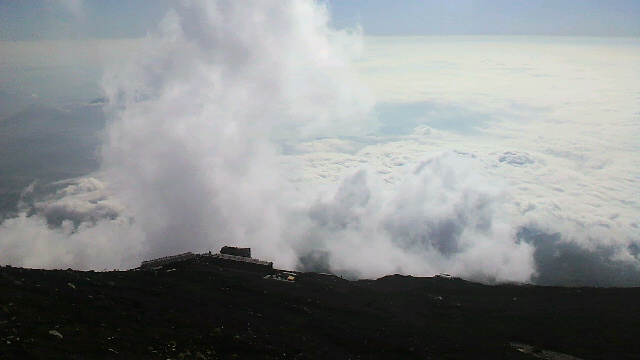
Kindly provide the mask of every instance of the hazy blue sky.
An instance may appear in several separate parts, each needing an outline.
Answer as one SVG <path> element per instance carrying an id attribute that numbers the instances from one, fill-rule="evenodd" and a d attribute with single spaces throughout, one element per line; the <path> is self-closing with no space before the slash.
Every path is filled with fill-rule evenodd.
<path id="1" fill-rule="evenodd" d="M 549 0 L 527 1 L 501 0 L 443 0 L 439 1 L 413 0 L 390 1 L 386 0 L 325 0 L 332 12 L 334 24 L 338 27 L 352 27 L 359 23 L 367 35 L 558 35 L 585 36 L 640 36 L 640 0 Z M 112 38 L 135 37 L 143 36 L 162 16 L 169 6 L 169 2 L 165 0 L 107 1 L 89 0 L 40 0 L 24 1 L 0 0 L 0 40 L 18 40 Z"/>
<path id="2" fill-rule="evenodd" d="M 634 0 L 546 0 L 528 1 L 506 0 L 443 0 L 439 1 L 409 0 L 396 1 L 378 0 L 359 1 L 347 0 L 332 0 L 328 2 L 333 10 L 336 24 L 340 25 L 353 23 L 354 19 L 359 19 L 367 34 L 374 35 L 520 35 L 566 35 L 589 36 L 640 36 L 640 1 Z"/>

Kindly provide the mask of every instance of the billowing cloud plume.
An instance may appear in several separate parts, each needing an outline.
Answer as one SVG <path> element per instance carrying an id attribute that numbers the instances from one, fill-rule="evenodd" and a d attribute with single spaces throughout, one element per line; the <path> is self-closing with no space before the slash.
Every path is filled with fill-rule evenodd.
<path id="1" fill-rule="evenodd" d="M 21 213 L 16 217 L 4 220 L 0 226 L 0 249 L 2 249 L 2 261 L 14 265 L 39 268 L 57 268 L 98 269 L 129 268 L 141 261 L 141 246 L 144 235 L 137 226 L 132 226 L 132 220 L 123 207 L 109 192 L 106 184 L 96 178 L 70 180 L 40 187 L 35 183 L 25 190 L 20 206 Z"/>
<path id="2" fill-rule="evenodd" d="M 282 172 L 278 156 L 279 150 L 273 140 L 285 135 L 299 137 L 324 135 L 336 131 L 347 134 L 360 132 L 368 123 L 372 99 L 366 89 L 357 82 L 349 66 L 351 48 L 357 44 L 358 38 L 329 29 L 326 9 L 311 1 L 217 1 L 182 3 L 164 19 L 157 35 L 151 38 L 146 49 L 130 67 L 105 78 L 105 89 L 114 115 L 108 130 L 108 140 L 104 150 L 104 167 L 119 192 L 132 209 L 137 223 L 147 235 L 146 249 L 153 256 L 186 250 L 199 251 L 226 244 L 252 244 L 268 256 L 276 256 L 274 244 L 281 240 L 281 205 L 287 202 L 286 178 Z"/>
<path id="3" fill-rule="evenodd" d="M 534 248 L 527 243 L 516 241 L 515 227 L 503 209 L 507 198 L 502 185 L 489 178 L 480 176 L 472 171 L 468 160 L 458 157 L 451 152 L 426 157 L 403 176 L 403 180 L 392 186 L 381 183 L 380 179 L 370 178 L 365 170 L 360 170 L 345 179 L 330 197 L 317 200 L 308 210 L 308 223 L 298 245 L 302 268 L 319 271 L 341 271 L 350 276 L 380 276 L 391 273 L 428 274 L 451 272 L 466 278 L 480 280 L 510 280 L 527 281 L 534 271 L 532 253 Z"/>
<path id="4" fill-rule="evenodd" d="M 38 241 L 25 234 L 25 240 L 18 241 L 20 227 L 33 229 L 43 241 L 41 250 L 46 253 L 48 244 L 75 252 L 63 238 L 79 239 L 99 228 L 124 224 L 137 236 L 126 237 L 138 251 L 137 257 L 153 257 L 181 251 L 213 250 L 221 245 L 249 244 L 255 247 L 255 252 L 269 258 L 279 258 L 284 265 L 295 265 L 295 257 L 282 241 L 284 206 L 291 197 L 276 143 L 278 139 L 368 132 L 373 100 L 367 89 L 360 85 L 350 67 L 350 58 L 358 52 L 360 37 L 329 29 L 327 9 L 313 1 L 198 1 L 178 4 L 163 20 L 158 30 L 147 38 L 143 49 L 127 66 L 113 69 L 104 79 L 110 121 L 106 129 L 101 178 L 111 184 L 109 192 L 119 199 L 130 215 L 124 215 L 106 196 L 99 182 L 87 180 L 58 189 L 51 189 L 52 195 L 29 200 L 32 191 L 26 191 L 21 216 L 4 222 L 0 228 L 1 240 L 8 262 L 19 265 L 59 266 L 71 262 L 80 267 L 88 266 L 83 259 L 57 260 L 47 257 L 34 260 L 38 252 L 26 257 L 31 245 Z M 14 251 L 19 244 L 24 251 Z"/>
<path id="5" fill-rule="evenodd" d="M 562 277 L 555 256 L 568 263 L 582 256 L 592 259 L 573 245 L 584 241 L 554 237 L 553 221 L 539 216 L 549 197 L 525 200 L 517 190 L 529 186 L 531 195 L 542 190 L 533 183 L 517 183 L 510 174 L 548 175 L 551 150 L 521 149 L 514 141 L 498 149 L 454 133 L 463 129 L 468 136 L 491 131 L 492 117 L 484 117 L 482 127 L 471 121 L 482 110 L 460 111 L 453 106 L 439 105 L 420 122 L 396 124 L 394 136 L 385 136 L 373 114 L 374 99 L 350 66 L 360 47 L 359 35 L 331 29 L 326 8 L 312 0 L 222 0 L 182 2 L 169 12 L 156 31 L 145 40 L 139 53 L 125 67 L 116 67 L 103 78 L 109 121 L 105 130 L 101 172 L 90 178 L 69 180 L 42 187 L 34 185 L 24 193 L 19 215 L 0 224 L 1 261 L 22 266 L 95 268 L 135 267 L 140 260 L 187 251 L 215 251 L 223 245 L 251 246 L 258 257 L 273 260 L 279 267 L 334 272 L 353 277 L 375 277 L 390 273 L 429 275 L 444 272 L 479 281 L 537 281 L 548 284 Z M 631 236 L 623 252 L 619 244 L 608 247 L 604 264 L 629 272 L 627 285 L 635 281 L 633 270 L 638 254 Z M 445 129 L 436 117 L 440 114 L 448 119 L 464 117 L 465 121 Z M 630 266 L 616 267 L 621 260 Z"/>

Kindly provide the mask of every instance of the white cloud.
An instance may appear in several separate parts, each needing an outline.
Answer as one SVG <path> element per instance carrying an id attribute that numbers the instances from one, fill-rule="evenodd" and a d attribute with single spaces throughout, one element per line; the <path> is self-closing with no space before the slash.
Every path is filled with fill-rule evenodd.
<path id="1" fill-rule="evenodd" d="M 590 276 L 573 261 L 581 257 L 596 267 L 628 270 L 627 282 L 615 282 L 615 270 L 600 278 L 598 284 L 637 282 L 640 246 L 638 176 L 637 74 L 635 70 L 640 54 L 635 44 L 578 39 L 366 39 L 364 55 L 353 62 L 361 45 L 359 37 L 329 29 L 326 9 L 312 1 L 221 1 L 180 3 L 163 21 L 157 33 L 139 43 L 141 50 L 126 66 L 114 66 L 104 81 L 111 117 L 106 135 L 101 180 L 85 179 L 55 185 L 48 193 L 25 202 L 23 214 L 0 224 L 1 261 L 24 266 L 97 268 L 131 266 L 141 259 L 181 252 L 214 250 L 223 245 L 252 245 L 257 256 L 274 260 L 278 266 L 328 270 L 369 277 L 395 272 L 423 275 L 445 272 L 483 281 L 537 279 L 542 282 L 564 281 L 559 260 Z M 426 113 L 399 112 L 377 123 L 371 113 L 375 97 L 384 104 L 421 104 Z M 373 95 L 359 81 L 372 86 Z M 384 134 L 385 125 L 396 133 Z"/>
<path id="2" fill-rule="evenodd" d="M 150 38 L 146 49 L 129 67 L 106 78 L 105 89 L 116 114 L 108 130 L 109 141 L 104 149 L 105 169 L 149 238 L 149 254 L 155 256 L 180 251 L 203 251 L 229 244 L 249 244 L 255 248 L 255 253 L 268 257 L 285 259 L 286 245 L 281 246 L 284 216 L 282 208 L 289 197 L 286 178 L 280 166 L 277 146 L 270 139 L 282 137 L 284 131 L 294 136 L 316 136 L 335 131 L 345 134 L 356 133 L 368 125 L 371 96 L 357 81 L 349 67 L 349 43 L 359 41 L 346 33 L 333 31 L 327 27 L 328 15 L 323 7 L 311 1 L 284 1 L 248 2 L 228 1 L 202 2 L 180 5 L 164 19 L 158 34 Z"/>
<path id="3" fill-rule="evenodd" d="M 534 270 L 532 245 L 516 241 L 516 228 L 504 210 L 505 194 L 502 186 L 493 179 L 481 176 L 472 170 L 469 161 L 452 153 L 430 155 L 404 170 L 402 180 L 394 185 L 379 182 L 379 178 L 361 170 L 345 178 L 331 197 L 316 201 L 308 210 L 309 222 L 299 237 L 298 251 L 303 254 L 302 263 L 305 268 L 316 270 L 336 270 L 367 277 L 396 273 L 431 275 L 441 272 L 448 272 L 480 281 L 501 280 L 528 281 Z"/>
<path id="4" fill-rule="evenodd" d="M 0 225 L 0 247 L 3 261 L 13 265 L 38 268 L 58 268 L 97 269 L 130 268 L 138 265 L 142 258 L 145 235 L 133 222 L 120 203 L 112 196 L 103 182 L 95 178 L 85 178 L 56 183 L 41 189 L 34 185 L 30 186 L 24 194 L 20 214 L 16 217 L 4 220 Z"/>
<path id="5" fill-rule="evenodd" d="M 367 161 L 393 181 L 396 167 L 386 159 L 401 157 L 414 162 L 422 151 L 452 149 L 474 155 L 482 170 L 511 182 L 512 215 L 522 226 L 534 226 L 542 231 L 562 234 L 560 240 L 597 253 L 601 247 L 614 249 L 617 258 L 640 270 L 640 259 L 628 249 L 640 244 L 640 232 L 635 224 L 640 212 L 637 175 L 640 171 L 637 141 L 640 131 L 637 119 L 640 108 L 636 86 L 640 79 L 635 68 L 640 58 L 640 48 L 634 40 L 531 38 L 368 38 L 366 51 L 358 67 L 363 79 L 373 87 L 379 100 L 398 104 L 426 102 L 464 108 L 466 112 L 480 114 L 476 119 L 482 130 L 471 134 L 456 133 L 448 128 L 436 139 L 427 131 L 422 138 L 408 137 L 404 140 L 362 148 Z M 615 261 L 613 255 L 602 255 Z"/>

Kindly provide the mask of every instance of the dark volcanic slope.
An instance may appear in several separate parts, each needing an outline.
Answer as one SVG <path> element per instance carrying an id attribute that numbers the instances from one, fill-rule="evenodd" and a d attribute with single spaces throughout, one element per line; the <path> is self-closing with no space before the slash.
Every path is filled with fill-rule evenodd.
<path id="1" fill-rule="evenodd" d="M 300 274 L 295 283 L 266 279 L 259 274 L 215 267 L 204 257 L 155 270 L 118 272 L 45 271 L 0 267 L 0 359 L 471 359 L 535 359 L 513 349 L 508 343 L 516 342 L 585 359 L 637 359 L 640 352 L 640 314 L 637 308 L 640 288 L 604 289 L 519 286 L 487 286 L 456 279 L 390 276 L 376 280 L 352 282 L 328 275 Z"/>

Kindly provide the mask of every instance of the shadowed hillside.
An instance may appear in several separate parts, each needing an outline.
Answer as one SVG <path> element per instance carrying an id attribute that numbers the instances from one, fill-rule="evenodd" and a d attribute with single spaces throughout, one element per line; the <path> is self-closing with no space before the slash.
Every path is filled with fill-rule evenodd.
<path id="1" fill-rule="evenodd" d="M 446 277 L 422 278 L 394 275 L 375 280 L 348 281 L 332 275 L 299 272 L 293 282 L 280 280 L 278 274 L 265 279 L 264 274 L 221 267 L 211 257 L 202 256 L 147 270 L 101 272 L 65 270 L 36 270 L 7 267 L 0 268 L 0 359 L 11 359 L 482 359 L 535 359 L 534 355 L 549 359 L 572 359 L 562 353 L 583 359 L 634 359 L 639 352 L 640 316 L 636 307 L 640 292 L 639 288 L 611 289 L 546 287 L 509 285 L 489 286 Z"/>

